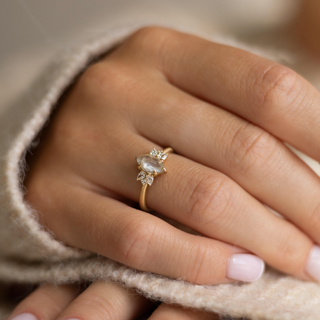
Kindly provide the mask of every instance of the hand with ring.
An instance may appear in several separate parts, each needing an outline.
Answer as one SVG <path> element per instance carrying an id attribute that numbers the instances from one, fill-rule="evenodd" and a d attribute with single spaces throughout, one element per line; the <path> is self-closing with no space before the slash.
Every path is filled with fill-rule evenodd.
<path id="1" fill-rule="evenodd" d="M 264 262 L 285 273 L 307 280 L 320 280 L 320 249 L 316 244 L 320 242 L 320 182 L 318 176 L 282 142 L 287 142 L 316 160 L 320 160 L 318 125 L 320 121 L 320 94 L 311 84 L 287 67 L 239 49 L 211 42 L 195 36 L 159 27 L 145 27 L 134 33 L 117 48 L 87 69 L 71 88 L 53 115 L 50 125 L 45 129 L 39 146 L 27 159 L 30 169 L 24 182 L 27 189 L 26 200 L 43 215 L 41 223 L 53 232 L 57 239 L 69 245 L 94 252 L 135 268 L 189 281 L 198 284 L 214 284 L 258 280 L 264 269 Z M 156 216 L 145 212 L 147 208 L 193 229 L 201 236 L 184 232 Z M 146 206 L 141 211 L 137 205 L 139 201 Z M 268 207 L 280 213 L 284 218 L 275 215 Z M 167 155 L 166 148 L 175 151 Z"/>

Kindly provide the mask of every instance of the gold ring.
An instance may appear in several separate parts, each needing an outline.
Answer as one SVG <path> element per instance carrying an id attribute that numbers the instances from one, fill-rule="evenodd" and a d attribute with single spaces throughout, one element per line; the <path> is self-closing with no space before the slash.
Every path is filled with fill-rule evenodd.
<path id="1" fill-rule="evenodd" d="M 163 161 L 167 159 L 169 153 L 173 153 L 175 151 L 170 147 L 159 151 L 154 148 L 152 150 L 149 154 L 145 154 L 135 158 L 138 164 L 138 168 L 140 171 L 137 177 L 137 180 L 140 180 L 142 184 L 142 188 L 141 188 L 139 204 L 141 209 L 148 212 L 150 211 L 146 204 L 146 191 L 147 187 L 152 185 L 155 176 L 167 172 L 164 166 Z"/>

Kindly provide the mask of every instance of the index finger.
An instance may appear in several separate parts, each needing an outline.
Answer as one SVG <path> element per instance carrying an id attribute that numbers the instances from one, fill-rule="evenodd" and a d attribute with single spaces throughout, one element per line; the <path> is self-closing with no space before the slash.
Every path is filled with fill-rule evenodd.
<path id="1" fill-rule="evenodd" d="M 139 30 L 133 38 L 131 45 L 136 46 L 138 55 L 148 56 L 147 63 L 151 59 L 153 64 L 156 64 L 169 81 L 178 87 L 194 95 L 232 112 L 263 128 L 275 136 L 288 143 L 315 159 L 320 160 L 320 146 L 319 142 L 320 126 L 320 93 L 305 79 L 289 68 L 275 62 L 237 48 L 219 44 L 191 35 L 159 27 L 148 27 Z"/>

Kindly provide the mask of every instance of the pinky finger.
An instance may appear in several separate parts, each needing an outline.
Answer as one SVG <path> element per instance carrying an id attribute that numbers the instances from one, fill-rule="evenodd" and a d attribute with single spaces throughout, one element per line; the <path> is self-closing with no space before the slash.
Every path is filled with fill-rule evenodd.
<path id="1" fill-rule="evenodd" d="M 39 287 L 29 295 L 17 306 L 7 320 L 52 320 L 56 319 L 59 315 L 82 291 L 79 286 L 75 285 L 64 285 L 56 286 L 53 284 L 46 284 Z"/>

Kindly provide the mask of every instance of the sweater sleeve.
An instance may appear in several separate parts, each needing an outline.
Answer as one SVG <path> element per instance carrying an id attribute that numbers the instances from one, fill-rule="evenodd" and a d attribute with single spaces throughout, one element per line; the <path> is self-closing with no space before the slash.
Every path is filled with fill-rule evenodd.
<path id="1" fill-rule="evenodd" d="M 22 184 L 25 168 L 25 154 L 42 128 L 46 125 L 52 111 L 65 91 L 82 71 L 95 59 L 119 44 L 143 25 L 135 25 L 114 30 L 70 52 L 47 68 L 28 93 L 20 98 L 0 116 L 0 281 L 30 283 L 52 282 L 56 284 L 101 280 L 116 281 L 139 292 L 147 297 L 169 303 L 216 312 L 223 315 L 234 317 L 244 317 L 252 319 L 317 319 L 320 312 L 320 286 L 315 283 L 301 281 L 279 273 L 269 267 L 260 281 L 239 285 L 227 284 L 211 286 L 201 286 L 133 269 L 87 251 L 68 247 L 55 239 L 49 230 L 45 230 L 38 221 L 38 214 L 24 200 L 24 189 Z M 319 164 L 305 156 L 304 158 L 313 169 L 319 172 Z M 239 43 L 227 43 L 244 48 Z M 260 53 L 253 49 L 253 53 Z"/>

